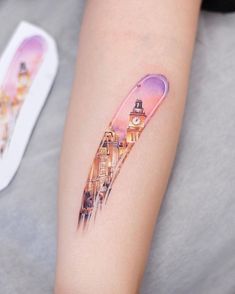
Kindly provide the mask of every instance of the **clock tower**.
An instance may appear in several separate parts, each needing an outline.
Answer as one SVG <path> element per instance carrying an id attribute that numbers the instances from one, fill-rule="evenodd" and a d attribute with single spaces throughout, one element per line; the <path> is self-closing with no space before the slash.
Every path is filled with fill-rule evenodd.
<path id="1" fill-rule="evenodd" d="M 127 136 L 126 134 L 127 143 L 133 143 L 137 141 L 139 137 L 142 130 L 143 130 L 146 117 L 143 106 L 143 103 L 141 99 L 136 99 L 134 107 L 132 111 L 130 112 L 129 117 L 129 122 L 127 130 Z"/>
<path id="2" fill-rule="evenodd" d="M 17 98 L 19 101 L 23 101 L 24 99 L 24 97 L 27 92 L 30 85 L 30 75 L 25 62 L 21 62 L 20 65 L 18 76 L 17 93 Z"/>

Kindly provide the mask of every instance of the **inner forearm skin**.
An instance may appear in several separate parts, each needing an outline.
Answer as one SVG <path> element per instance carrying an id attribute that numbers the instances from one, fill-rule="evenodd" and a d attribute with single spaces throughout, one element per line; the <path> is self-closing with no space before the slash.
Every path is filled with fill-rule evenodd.
<path id="1" fill-rule="evenodd" d="M 119 1 L 109 0 L 91 0 L 87 2 L 80 38 L 77 63 L 77 69 L 65 131 L 61 162 L 59 196 L 59 224 L 56 293 L 82 294 L 99 293 L 104 294 L 109 293 L 128 294 L 137 292 L 143 274 L 154 225 L 163 195 L 165 191 L 175 153 L 187 89 L 189 72 L 196 31 L 198 13 L 200 4 L 199 0 L 167 0 L 163 1 L 153 0 L 144 1 L 140 0 Z M 78 230 L 78 221 L 85 184 L 98 146 L 106 128 L 109 124 L 123 99 L 137 82 L 148 74 L 163 74 L 170 83 L 170 90 L 164 102 L 153 117 L 125 161 L 114 184 L 106 206 L 86 231 Z"/>

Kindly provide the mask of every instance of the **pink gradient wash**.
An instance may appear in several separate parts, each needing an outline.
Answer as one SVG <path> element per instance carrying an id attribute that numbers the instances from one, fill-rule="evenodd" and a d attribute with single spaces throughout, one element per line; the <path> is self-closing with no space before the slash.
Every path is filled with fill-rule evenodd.
<path id="1" fill-rule="evenodd" d="M 138 82 L 130 92 L 123 102 L 115 115 L 112 120 L 110 125 L 120 137 L 121 139 L 125 137 L 126 133 L 126 130 L 128 126 L 129 118 L 129 114 L 132 110 L 136 99 L 141 99 L 143 102 L 143 106 L 146 116 L 145 126 L 148 122 L 148 121 L 154 113 L 157 108 L 165 97 L 168 91 L 168 83 L 166 79 L 163 75 L 151 74 L 152 75 L 147 75 Z"/>
<path id="2" fill-rule="evenodd" d="M 23 62 L 26 64 L 27 69 L 29 72 L 31 81 L 32 81 L 42 61 L 46 48 L 46 42 L 42 37 L 38 36 L 31 36 L 33 37 L 26 38 L 21 44 L 17 50 L 10 65 L 8 69 L 3 83 L 1 89 L 10 96 L 10 99 L 13 99 L 15 97 L 16 93 L 17 82 L 20 63 Z"/>
<path id="3" fill-rule="evenodd" d="M 102 211 L 102 206 L 106 204 L 114 182 L 118 175 L 128 155 L 138 140 L 143 130 L 147 125 L 149 121 L 167 95 L 169 86 L 167 79 L 163 75 L 155 74 L 151 74 L 144 77 L 136 84 L 125 98 L 111 121 L 108 128 L 106 129 L 92 164 L 83 193 L 83 197 L 78 219 L 78 228 L 82 227 L 86 228 L 87 223 L 92 219 L 95 220 L 98 211 Z M 144 118 L 143 125 L 134 127 L 130 120 L 130 114 L 133 110 L 133 116 L 138 116 L 144 110 L 146 116 Z M 142 101 L 142 107 L 140 108 L 135 107 L 137 99 Z M 107 131 L 110 135 L 110 129 L 112 135 L 108 137 L 106 135 Z M 112 134 L 118 135 L 117 137 Z"/>

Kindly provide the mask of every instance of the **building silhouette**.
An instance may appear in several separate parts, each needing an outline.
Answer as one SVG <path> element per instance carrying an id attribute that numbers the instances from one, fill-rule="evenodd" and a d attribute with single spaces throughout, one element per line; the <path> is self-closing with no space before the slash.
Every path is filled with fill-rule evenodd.
<path id="1" fill-rule="evenodd" d="M 91 216 L 94 206 L 101 207 L 103 202 L 108 196 L 112 188 L 112 184 L 118 173 L 127 155 L 131 148 L 138 139 L 145 125 L 146 114 L 144 113 L 143 102 L 141 99 L 137 99 L 133 108 L 129 115 L 128 123 L 125 136 L 124 138 L 120 139 L 118 134 L 111 128 L 105 132 L 103 138 L 97 151 L 91 168 L 88 177 L 86 185 L 83 193 L 83 197 L 79 220 L 83 219 L 86 220 Z"/>
<path id="2" fill-rule="evenodd" d="M 16 86 L 15 84 L 16 89 L 14 97 L 10 97 L 9 93 L 7 93 L 5 89 L 0 89 L 0 156 L 4 151 L 8 141 L 11 136 L 17 116 L 30 86 L 30 74 L 28 70 L 25 62 L 20 62 L 19 68 L 16 79 Z"/>

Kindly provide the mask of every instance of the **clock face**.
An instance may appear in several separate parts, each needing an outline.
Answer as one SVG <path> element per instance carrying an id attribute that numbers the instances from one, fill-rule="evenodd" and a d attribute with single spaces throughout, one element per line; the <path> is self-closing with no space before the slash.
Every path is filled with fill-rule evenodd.
<path id="1" fill-rule="evenodd" d="M 135 125 L 137 125 L 141 123 L 141 121 L 139 117 L 135 117 L 132 119 L 132 123 Z"/>

